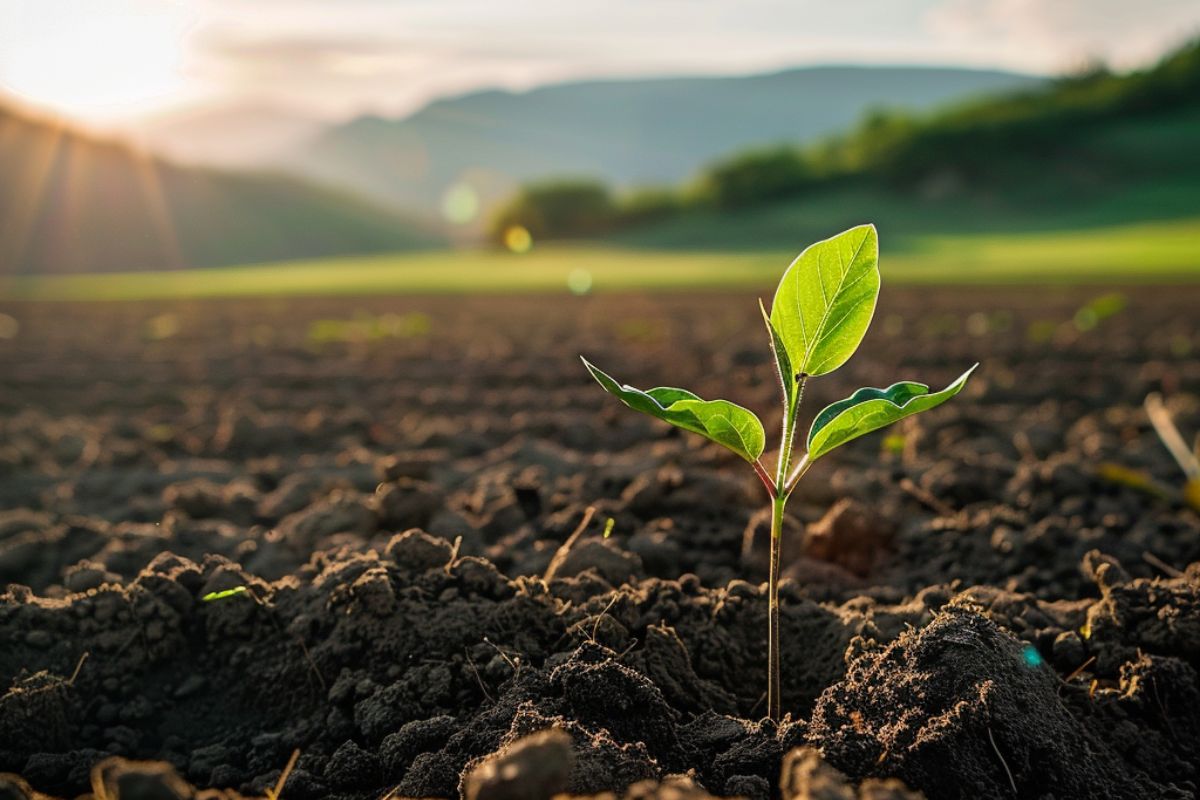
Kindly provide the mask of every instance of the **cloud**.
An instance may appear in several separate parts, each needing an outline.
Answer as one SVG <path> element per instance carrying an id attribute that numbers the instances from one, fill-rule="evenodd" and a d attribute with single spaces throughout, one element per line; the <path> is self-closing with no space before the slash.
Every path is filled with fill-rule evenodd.
<path id="1" fill-rule="evenodd" d="M 761 71 L 817 61 L 920 61 L 920 47 L 911 40 L 920 32 L 907 4 L 886 0 L 863 0 L 854 4 L 829 4 L 812 0 L 526 0 L 510 4 L 488 0 L 263 0 L 249 5 L 239 0 L 197 0 L 205 10 L 206 23 L 192 39 L 191 69 L 197 79 L 235 91 L 299 95 L 301 83 L 306 101 L 336 113 L 351 113 L 356 106 L 398 114 L 438 94 L 492 87 L 517 89 L 571 78 L 710 73 L 722 74 Z"/>
<path id="2" fill-rule="evenodd" d="M 336 74 L 344 69 L 344 65 L 358 61 L 372 62 L 381 73 L 405 72 L 423 65 L 435 54 L 427 43 L 419 44 L 405 40 L 335 35 L 330 37 L 305 36 L 286 38 L 272 38 L 259 33 L 246 33 L 210 27 L 194 40 L 195 57 L 210 69 L 225 72 L 228 76 L 302 79 L 322 74 Z M 453 56 L 453 51 L 442 51 L 442 56 Z"/>
<path id="3" fill-rule="evenodd" d="M 325 35 L 304 31 L 281 36 L 243 27 L 210 25 L 192 38 L 188 70 L 195 79 L 233 95 L 269 97 L 293 106 L 307 107 L 329 116 L 344 116 L 366 111 L 391 114 L 408 111 L 433 97 L 495 85 L 531 85 L 554 75 L 557 61 L 553 54 L 524 49 L 502 41 L 467 41 L 453 37 L 431 35 L 334 32 Z"/>
<path id="4" fill-rule="evenodd" d="M 802 0 L 368 0 L 155 0 L 184 10 L 197 22 L 186 40 L 182 69 L 192 94 L 235 101 L 253 97 L 303 107 L 326 116 L 347 116 L 366 111 L 400 115 L 439 95 L 496 87 L 515 89 L 566 79 L 647 75 L 746 73 L 814 63 L 910 63 L 996 66 L 1043 72 L 1057 71 L 1096 55 L 1123 67 L 1146 62 L 1200 27 L 1200 5 L 1193 0 L 861 0 L 851 3 Z M 74 15 L 47 15 L 47 24 L 70 24 Z M 112 6 L 88 3 L 89 8 L 118 17 Z"/>
<path id="5" fill-rule="evenodd" d="M 1052 71 L 1068 69 L 1090 59 L 1099 58 L 1120 68 L 1140 66 L 1200 32 L 1200 5 L 1193 0 L 944 0 L 929 11 L 926 17 L 931 34 L 942 41 L 974 44 L 1009 59 L 1024 59 L 1028 64 Z"/>

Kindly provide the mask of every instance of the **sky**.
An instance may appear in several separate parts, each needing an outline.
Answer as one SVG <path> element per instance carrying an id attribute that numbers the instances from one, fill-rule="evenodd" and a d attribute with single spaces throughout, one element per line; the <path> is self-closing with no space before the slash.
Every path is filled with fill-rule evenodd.
<path id="1" fill-rule="evenodd" d="M 687 74 L 740 74 L 817 63 L 907 63 L 998 67 L 1043 74 L 1072 70 L 1098 58 L 1118 68 L 1138 68 L 1200 32 L 1200 3 L 1195 0 L 777 0 L 0 0 L 0 92 L 89 123 L 118 125 L 188 107 L 278 109 L 308 117 L 333 120 L 363 114 L 402 115 L 439 96 L 492 87 L 521 88 L 575 78 Z"/>

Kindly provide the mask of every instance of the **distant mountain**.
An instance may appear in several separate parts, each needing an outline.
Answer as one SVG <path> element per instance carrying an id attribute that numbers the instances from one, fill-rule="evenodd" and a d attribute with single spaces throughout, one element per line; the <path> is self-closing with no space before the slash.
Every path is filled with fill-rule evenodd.
<path id="1" fill-rule="evenodd" d="M 518 183 L 549 177 L 588 175 L 621 185 L 672 183 L 685 179 L 714 158 L 748 147 L 784 142 L 797 143 L 843 131 L 870 109 L 881 107 L 921 110 L 973 96 L 1036 86 L 1042 79 L 1008 72 L 912 67 L 815 67 L 747 77 L 711 77 L 575 82 L 521 92 L 489 91 L 438 101 L 404 119 L 361 118 L 326 132 L 297 154 L 294 165 L 306 174 L 351 187 L 378 199 L 415 211 L 436 212 L 448 187 L 465 180 L 487 202 L 508 195 Z"/>
<path id="2" fill-rule="evenodd" d="M 246 102 L 227 106 L 204 106 L 171 111 L 139 120 L 134 130 L 126 136 L 153 151 L 181 163 L 238 168 L 262 167 L 277 162 L 281 153 L 292 151 L 319 135 L 326 123 L 320 119 L 295 109 L 268 104 Z"/>
<path id="3" fill-rule="evenodd" d="M 58 121 L 0 105 L 0 275 L 182 268 L 413 248 L 438 244 L 438 239 L 396 215 L 355 197 L 278 175 L 239 173 L 177 166 L 121 143 L 87 135 Z"/>

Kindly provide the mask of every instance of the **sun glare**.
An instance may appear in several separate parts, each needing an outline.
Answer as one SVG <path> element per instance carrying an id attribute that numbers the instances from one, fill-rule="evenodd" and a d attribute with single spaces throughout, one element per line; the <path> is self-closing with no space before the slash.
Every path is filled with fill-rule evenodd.
<path id="1" fill-rule="evenodd" d="M 0 90 L 16 95 L 24 101 L 82 119 L 98 121 L 136 114 L 166 103 L 184 85 L 180 71 L 187 22 L 185 10 L 177 3 L 140 0 L 33 0 L 29 2 L 6 2 L 0 6 Z"/>

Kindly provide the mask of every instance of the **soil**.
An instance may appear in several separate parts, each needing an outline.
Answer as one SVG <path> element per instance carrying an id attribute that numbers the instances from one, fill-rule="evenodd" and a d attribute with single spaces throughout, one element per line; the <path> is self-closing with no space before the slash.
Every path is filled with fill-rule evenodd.
<path id="1" fill-rule="evenodd" d="M 747 405 L 778 426 L 777 389 L 754 296 L 694 295 L 217 301 L 169 304 L 10 304 L 0 358 L 0 774 L 0 797 L 186 798 L 268 794 L 298 750 L 281 792 L 284 799 L 405 797 L 536 798 L 562 793 L 635 798 L 1196 798 L 1200 782 L 1200 516 L 1180 498 L 1180 474 L 1140 408 L 1146 393 L 1160 391 L 1186 437 L 1200 431 L 1200 288 L 1125 290 L 1126 310 L 1099 322 L 1078 311 L 1099 289 L 887 289 L 869 339 L 849 366 L 808 385 L 807 414 L 857 388 L 909 377 L 940 385 L 978 359 L 983 366 L 955 402 L 838 450 L 812 469 L 788 509 L 782 615 L 784 721 L 765 721 L 765 496 L 751 470 L 721 449 L 627 410 L 591 382 L 577 353 L 636 386 L 670 383 Z M 541 576 L 592 506 L 594 513 L 547 583 Z"/>

